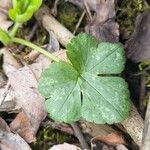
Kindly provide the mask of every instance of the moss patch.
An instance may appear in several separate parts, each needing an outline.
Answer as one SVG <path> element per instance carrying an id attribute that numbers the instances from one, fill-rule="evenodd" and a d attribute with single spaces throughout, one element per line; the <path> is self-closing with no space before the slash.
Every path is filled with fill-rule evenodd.
<path id="1" fill-rule="evenodd" d="M 70 3 L 68 2 L 64 2 L 66 1 L 62 0 L 59 5 L 58 8 L 58 15 L 57 17 L 58 21 L 68 28 L 70 31 L 74 31 L 76 25 L 79 19 L 81 14 L 81 10 L 77 7 L 76 7 Z"/>
<path id="2" fill-rule="evenodd" d="M 137 16 L 138 16 L 138 14 L 143 12 L 148 9 L 148 7 L 144 1 L 142 0 L 124 0 L 122 1 L 118 1 L 117 8 L 116 6 L 117 16 L 117 21 L 119 24 L 121 29 L 123 30 L 125 29 L 129 36 L 133 32 L 134 28 L 135 21 Z"/>
<path id="3" fill-rule="evenodd" d="M 31 146 L 32 150 L 47 150 L 54 145 L 59 144 L 66 142 L 73 143 L 71 142 L 76 141 L 74 140 L 76 139 L 71 136 L 65 133 L 63 133 L 57 130 L 53 129 L 49 126 L 45 127 L 43 127 L 39 129 L 39 131 L 37 135 L 37 139 L 36 142 L 32 143 Z"/>

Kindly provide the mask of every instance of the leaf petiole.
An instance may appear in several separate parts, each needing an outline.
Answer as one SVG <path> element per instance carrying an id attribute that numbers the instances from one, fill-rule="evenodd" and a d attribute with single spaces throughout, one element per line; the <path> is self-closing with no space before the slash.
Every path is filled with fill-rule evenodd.
<path id="1" fill-rule="evenodd" d="M 18 29 L 21 25 L 21 23 L 15 22 L 15 23 L 10 32 L 9 31 L 9 35 L 12 37 L 15 37 L 16 34 Z"/>
<path id="2" fill-rule="evenodd" d="M 46 50 L 30 42 L 23 39 L 17 38 L 13 37 L 15 38 L 11 38 L 11 41 L 17 43 L 27 46 L 43 54 L 53 60 L 57 62 L 61 61 L 60 60 L 59 58 L 46 51 Z"/>

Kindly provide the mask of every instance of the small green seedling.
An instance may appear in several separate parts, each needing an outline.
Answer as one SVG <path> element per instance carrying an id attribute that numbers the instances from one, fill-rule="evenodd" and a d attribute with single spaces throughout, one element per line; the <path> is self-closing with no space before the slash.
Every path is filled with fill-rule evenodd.
<path id="1" fill-rule="evenodd" d="M 31 19 L 34 13 L 38 10 L 42 3 L 42 0 L 12 0 L 13 9 L 12 7 L 9 11 L 9 16 L 15 23 L 10 33 L 8 34 L 13 37 L 14 37 L 18 29 L 21 25 L 22 24 L 25 22 L 26 22 Z"/>
<path id="2" fill-rule="evenodd" d="M 42 0 L 13 0 L 12 3 L 13 1 L 12 5 L 13 3 L 13 8 L 9 10 L 9 16 L 12 20 L 16 22 L 23 23 L 29 20 L 30 20 L 34 13 L 38 10 L 42 3 Z"/>
<path id="3" fill-rule="evenodd" d="M 46 107 L 47 111 L 52 118 L 57 121 L 63 122 L 70 123 L 77 121 L 81 118 L 86 120 L 92 122 L 99 124 L 104 124 L 106 123 L 111 124 L 123 121 L 127 117 L 129 113 L 131 104 L 130 104 L 128 87 L 126 83 L 123 78 L 119 77 L 119 74 L 123 71 L 125 62 L 125 57 L 124 50 L 122 45 L 117 43 L 113 44 L 112 43 L 104 42 L 98 43 L 95 38 L 87 34 L 83 33 L 73 38 L 67 46 L 67 55 L 70 63 L 65 62 L 60 60 L 55 56 L 51 54 L 43 49 L 32 43 L 22 39 L 14 37 L 18 28 L 19 24 L 29 20 L 32 16 L 35 11 L 39 8 L 41 4 L 41 0 L 13 0 L 13 6 L 14 8 L 10 10 L 9 14 L 11 19 L 13 19 L 16 23 L 13 29 L 8 33 L 0 29 L 0 41 L 6 45 L 12 42 L 15 42 L 30 47 L 35 50 L 43 54 L 51 59 L 55 61 L 48 69 L 44 70 L 41 76 L 38 87 L 41 94 L 45 97 L 46 101 Z"/>
<path id="4" fill-rule="evenodd" d="M 120 44 L 115 44 L 104 42 L 98 43 L 95 38 L 87 34 L 79 34 L 78 36 L 74 37 L 71 41 L 67 46 L 67 56 L 71 63 L 68 63 L 61 61 L 53 63 L 50 67 L 43 72 L 41 78 L 39 82 L 39 90 L 46 100 L 46 108 L 48 113 L 54 120 L 69 123 L 77 121 L 81 118 L 93 123 L 102 124 L 108 123 L 109 124 L 120 122 L 124 120 L 128 115 L 130 110 L 130 106 L 129 93 L 127 84 L 124 79 L 118 76 L 124 69 L 125 57 L 123 46 Z"/>
<path id="5" fill-rule="evenodd" d="M 29 20 L 32 16 L 38 9 L 41 5 L 42 4 L 42 0 L 13 0 L 13 8 L 9 10 L 9 16 L 15 23 L 11 31 L 7 32 L 3 30 L 0 27 L 0 41 L 5 45 L 7 45 L 13 42 L 21 44 L 29 47 L 36 50 L 37 51 L 45 55 L 55 61 L 59 61 L 59 59 L 43 49 L 36 45 L 30 42 L 23 39 L 17 38 L 16 39 L 15 35 L 20 25 L 25 22 Z"/>

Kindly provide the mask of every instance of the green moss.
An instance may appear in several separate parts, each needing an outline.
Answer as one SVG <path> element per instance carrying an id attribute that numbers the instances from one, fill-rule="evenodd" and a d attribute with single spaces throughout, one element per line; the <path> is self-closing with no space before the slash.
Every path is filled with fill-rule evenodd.
<path id="1" fill-rule="evenodd" d="M 57 17 L 58 21 L 68 28 L 71 32 L 72 31 L 74 30 L 77 23 L 81 14 L 81 13 L 80 9 L 79 9 L 70 3 L 66 2 L 63 1 L 65 0 L 62 0 L 59 5 L 58 8 L 58 15 Z"/>
<path id="2" fill-rule="evenodd" d="M 142 0 L 121 0 L 123 1 L 118 1 L 118 4 L 116 9 L 117 13 L 117 21 L 119 24 L 121 28 L 121 29 L 125 29 L 127 31 L 129 35 L 133 32 L 136 18 L 138 14 L 143 12 L 148 9 L 148 7 L 144 1 Z"/>
<path id="3" fill-rule="evenodd" d="M 40 129 L 37 135 L 37 139 L 36 142 L 32 143 L 31 146 L 33 150 L 47 150 L 52 146 L 58 144 L 60 144 L 66 142 L 74 141 L 74 138 L 71 136 L 67 134 L 61 132 L 57 130 L 52 129 L 50 126 L 46 126 L 48 127 L 44 127 L 40 128 Z"/>

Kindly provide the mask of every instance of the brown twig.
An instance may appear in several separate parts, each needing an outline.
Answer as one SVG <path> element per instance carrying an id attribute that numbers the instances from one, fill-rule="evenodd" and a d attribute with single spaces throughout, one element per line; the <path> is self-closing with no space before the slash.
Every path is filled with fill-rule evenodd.
<path id="1" fill-rule="evenodd" d="M 28 39 L 29 41 L 33 38 L 36 31 L 38 27 L 38 26 L 37 22 L 33 27 L 31 31 L 27 37 L 27 41 Z M 18 48 L 19 51 L 21 51 L 26 47 L 24 45 L 20 45 Z"/>
<path id="2" fill-rule="evenodd" d="M 90 21 L 92 20 L 92 15 L 89 7 L 86 1 L 87 0 L 83 0 L 83 1 L 87 15 Z"/>
<path id="3" fill-rule="evenodd" d="M 70 41 L 73 37 L 73 34 L 61 24 L 51 15 L 48 13 L 50 12 L 48 8 L 45 6 L 43 6 L 36 14 L 35 16 L 39 23 L 42 24 L 45 29 L 49 32 L 49 31 L 53 31 L 56 37 L 60 43 L 64 46 L 66 46 Z"/>
<path id="4" fill-rule="evenodd" d="M 74 32 L 73 30 L 73 34 L 74 36 L 79 27 L 86 13 L 85 9 L 82 13 L 80 18 L 79 19 L 78 24 L 77 22 Z"/>
<path id="5" fill-rule="evenodd" d="M 142 141 L 141 150 L 149 150 L 150 148 L 150 97 L 149 95 L 149 100 L 147 105 L 147 109 L 146 113 L 145 122 L 144 128 Z"/>
<path id="6" fill-rule="evenodd" d="M 54 3 L 54 5 L 51 11 L 51 13 L 55 16 L 57 16 L 57 8 L 59 1 L 60 0 L 55 0 Z"/>
<path id="7" fill-rule="evenodd" d="M 135 142 L 138 146 L 141 146 L 142 139 L 142 135 L 144 127 L 143 119 L 142 119 L 134 105 L 132 104 L 131 112 L 129 117 L 125 120 L 122 122 L 121 123 L 126 130 L 127 132 Z"/>
<path id="8" fill-rule="evenodd" d="M 79 141 L 81 145 L 84 150 L 89 150 L 90 149 L 87 144 L 84 138 L 82 133 L 81 133 L 80 129 L 76 123 L 72 123 L 71 125 L 73 129 L 75 134 Z"/>
<path id="9" fill-rule="evenodd" d="M 48 121 L 42 122 L 41 126 L 42 125 L 44 127 L 48 126 L 49 125 L 54 129 L 58 130 L 71 135 L 74 135 L 74 131 L 73 130 L 70 126 L 65 124 L 65 126 L 63 123 L 59 123 L 53 122 L 49 120 Z"/>

